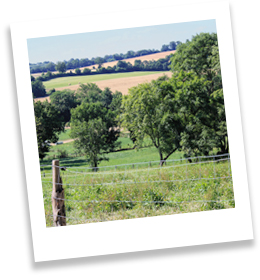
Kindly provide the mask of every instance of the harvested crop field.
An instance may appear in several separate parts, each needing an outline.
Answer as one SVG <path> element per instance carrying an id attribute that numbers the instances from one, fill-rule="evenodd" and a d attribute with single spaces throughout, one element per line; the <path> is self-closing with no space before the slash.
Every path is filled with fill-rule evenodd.
<path id="1" fill-rule="evenodd" d="M 123 59 L 122 61 L 129 62 L 133 65 L 135 60 L 147 61 L 154 60 L 158 60 L 176 52 L 176 50 L 172 50 L 174 51 L 169 51 L 158 53 L 148 55 L 137 57 L 127 59 Z M 107 68 L 108 66 L 112 67 L 118 63 L 118 61 L 114 61 L 110 62 L 107 62 L 101 65 L 104 67 Z M 93 65 L 79 68 L 82 72 L 85 68 L 93 69 L 93 66 L 96 68 L 98 67 L 98 64 L 95 65 Z M 30 74 L 33 76 L 36 78 L 36 77 L 41 76 L 41 73 L 36 73 L 34 74 Z M 75 72 L 75 69 L 70 69 L 72 70 L 68 70 L 65 72 L 71 72 L 69 71 Z M 51 73 L 56 74 L 58 73 L 58 71 L 54 71 Z"/>
<path id="2" fill-rule="evenodd" d="M 137 71 L 133 72 L 111 73 L 110 74 L 106 73 L 107 74 L 86 75 L 82 75 L 65 77 L 61 77 L 49 80 L 50 81 L 44 81 L 43 84 L 45 86 L 46 90 L 61 88 L 69 86 L 84 84 L 91 83 L 96 83 L 100 81 L 104 81 L 112 79 L 125 78 L 129 77 L 148 76 L 154 74 L 158 74 L 166 72 L 164 71 Z"/>
<path id="3" fill-rule="evenodd" d="M 161 76 L 166 75 L 171 78 L 172 72 L 165 72 L 163 73 L 158 73 L 144 76 L 130 77 L 121 78 L 106 80 L 94 82 L 96 83 L 100 89 L 101 87 L 102 91 L 105 87 L 109 87 L 110 88 L 112 92 L 119 91 L 124 95 L 128 94 L 128 89 L 132 87 L 142 83 L 149 82 L 156 79 Z M 76 85 L 68 86 L 64 87 L 56 88 L 56 91 L 66 89 L 77 90 L 77 89 L 80 85 L 78 84 Z M 48 101 L 51 97 L 44 97 L 42 98 L 37 98 L 33 99 L 36 101 L 40 100 L 43 101 L 47 99 Z"/>

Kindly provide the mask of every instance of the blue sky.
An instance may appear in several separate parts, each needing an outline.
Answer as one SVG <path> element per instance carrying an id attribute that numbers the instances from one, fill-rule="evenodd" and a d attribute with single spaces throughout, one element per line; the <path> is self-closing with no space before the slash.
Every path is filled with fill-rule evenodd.
<path id="1" fill-rule="evenodd" d="M 169 44 L 170 41 L 177 41 L 186 42 L 187 39 L 191 40 L 192 36 L 203 32 L 216 33 L 216 24 L 215 20 L 205 20 L 202 21 L 179 23 L 160 25 L 154 26 L 133 28 L 104 31 L 75 34 L 28 39 L 27 42 L 29 58 L 29 63 L 34 63 L 47 61 L 51 61 L 55 63 L 58 61 L 68 60 L 72 58 L 87 58 L 91 59 L 93 57 L 109 55 L 117 53 L 125 53 L 130 50 L 136 51 L 144 49 L 156 49 L 160 50 L 163 44 Z"/>

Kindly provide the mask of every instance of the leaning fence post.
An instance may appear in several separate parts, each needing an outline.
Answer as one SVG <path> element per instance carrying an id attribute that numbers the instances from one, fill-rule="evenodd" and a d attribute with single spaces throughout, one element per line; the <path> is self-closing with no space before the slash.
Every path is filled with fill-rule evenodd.
<path id="1" fill-rule="evenodd" d="M 59 160 L 53 160 L 52 163 L 52 169 L 53 183 L 52 198 L 52 202 L 53 218 L 54 226 L 66 226 L 65 204 L 64 199 L 64 190 L 62 186 L 62 179 L 60 175 L 60 173 Z"/>

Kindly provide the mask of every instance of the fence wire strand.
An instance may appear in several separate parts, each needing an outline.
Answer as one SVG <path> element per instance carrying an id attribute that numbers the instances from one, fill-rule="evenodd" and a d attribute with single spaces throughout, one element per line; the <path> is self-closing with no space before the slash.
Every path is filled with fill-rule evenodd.
<path id="1" fill-rule="evenodd" d="M 137 163 L 125 164 L 95 168 L 93 173 L 93 168 L 87 167 L 80 167 L 75 169 L 75 167 L 68 167 L 52 165 L 41 165 L 42 180 L 42 184 L 61 185 L 68 189 L 67 196 L 71 196 L 73 191 L 77 191 L 79 187 L 111 187 L 116 188 L 121 186 L 146 184 L 153 191 L 154 189 L 153 184 L 157 184 L 161 188 L 162 196 L 162 200 L 130 199 L 121 200 L 117 199 L 74 199 L 66 198 L 48 197 L 45 192 L 44 202 L 50 199 L 67 201 L 69 203 L 89 203 L 92 219 L 84 219 L 66 216 L 54 215 L 58 217 L 74 220 L 83 220 L 86 222 L 103 221 L 105 216 L 108 216 L 108 221 L 114 214 L 114 203 L 122 203 L 123 219 L 125 216 L 126 204 L 157 205 L 168 205 L 192 204 L 196 203 L 200 204 L 234 202 L 234 198 L 230 199 L 192 199 L 193 194 L 184 190 L 176 200 L 172 197 L 167 199 L 167 189 L 162 183 L 175 183 L 184 182 L 188 183 L 194 181 L 201 181 L 227 179 L 232 179 L 230 156 L 228 153 L 224 155 L 202 156 L 175 160 L 159 161 L 153 161 Z M 47 171 L 49 167 L 59 169 L 59 174 L 63 179 L 63 183 L 54 183 L 48 179 L 52 173 Z M 104 218 L 95 218 L 94 208 L 100 204 L 110 204 L 111 214 L 106 207 L 99 213 Z M 225 176 L 218 176 L 219 171 L 216 170 L 217 163 L 228 161 L 227 174 L 220 174 Z M 202 176 L 202 165 L 206 165 L 212 169 L 211 176 L 205 177 Z M 170 180 L 165 180 L 164 171 L 170 172 Z M 79 176 L 83 176 L 82 183 L 76 183 Z M 182 167 L 182 178 L 176 175 Z M 197 168 L 188 172 L 188 167 Z M 190 185 L 189 190 L 193 190 L 193 185 Z M 193 173 L 188 174 L 195 170 L 195 179 Z M 69 180 L 75 181 L 73 183 L 67 182 Z M 160 165 L 156 167 L 152 167 L 156 164 Z M 187 162 L 193 160 L 195 162 Z M 183 198 L 186 194 L 186 199 Z M 81 190 L 86 191 L 86 189 Z"/>

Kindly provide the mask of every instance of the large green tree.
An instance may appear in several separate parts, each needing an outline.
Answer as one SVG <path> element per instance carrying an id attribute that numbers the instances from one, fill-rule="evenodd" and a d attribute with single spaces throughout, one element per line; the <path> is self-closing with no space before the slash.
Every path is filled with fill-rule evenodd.
<path id="1" fill-rule="evenodd" d="M 45 87 L 42 82 L 42 81 L 39 80 L 34 78 L 32 79 L 31 77 L 31 82 L 33 97 L 36 98 L 41 97 L 45 97 L 46 95 L 46 91 Z"/>
<path id="2" fill-rule="evenodd" d="M 128 95 L 123 97 L 123 124 L 131 133 L 132 138 L 138 143 L 142 142 L 144 136 L 149 136 L 152 141 L 153 145 L 157 148 L 161 164 L 173 153 L 180 148 L 181 132 L 183 131 L 182 122 L 179 116 L 175 100 L 175 92 L 171 84 L 166 76 L 165 76 L 149 83 L 140 84 L 137 86 L 130 89 Z"/>
<path id="3" fill-rule="evenodd" d="M 75 147 L 79 150 L 84 151 L 84 152 L 89 160 L 92 167 L 97 167 L 100 161 L 106 159 L 105 154 L 114 150 L 120 143 L 115 143 L 118 139 L 120 132 L 116 118 L 117 115 L 116 112 L 106 108 L 102 103 L 98 101 L 89 103 L 84 101 L 82 104 L 71 110 L 71 137 L 76 139 L 74 142 Z"/>
<path id="4" fill-rule="evenodd" d="M 76 98 L 79 103 L 86 102 L 94 102 L 101 101 L 101 93 L 102 91 L 96 84 L 92 83 L 88 83 L 86 84 L 81 84 L 78 89 L 76 93 Z"/>
<path id="5" fill-rule="evenodd" d="M 57 91 L 50 95 L 51 104 L 53 104 L 59 112 L 60 116 L 64 123 L 64 124 L 70 121 L 71 115 L 70 110 L 78 105 L 78 103 L 76 99 L 75 92 L 71 90 L 67 89 L 61 91 Z"/>
<path id="6" fill-rule="evenodd" d="M 58 135 L 64 128 L 62 120 L 60 117 L 59 112 L 56 107 L 47 101 L 43 102 L 37 101 L 39 102 L 34 102 L 34 108 L 36 128 L 37 135 L 38 149 L 40 159 L 43 159 L 48 151 L 49 151 L 49 147 L 48 142 L 57 142 L 58 138 Z"/>
<path id="7" fill-rule="evenodd" d="M 192 94 L 183 92 L 179 100 L 180 112 L 189 112 L 189 118 L 187 118 L 186 128 L 182 135 L 182 148 L 187 156 L 203 154 L 207 154 L 216 148 L 218 153 L 226 153 L 229 151 L 225 113 L 224 100 L 218 48 L 217 34 L 202 33 L 193 37 L 191 41 L 188 41 L 184 44 L 179 45 L 177 51 L 171 59 L 171 68 L 174 73 L 186 76 L 182 73 L 192 73 L 194 79 L 199 79 L 203 78 L 207 82 L 205 86 L 206 90 L 203 95 L 199 94 L 199 89 L 194 90 Z"/>

